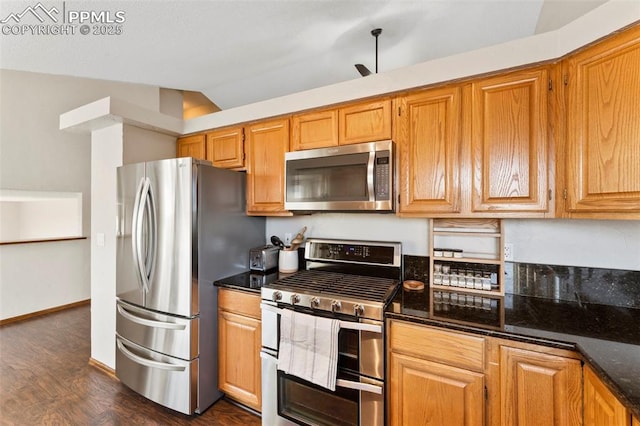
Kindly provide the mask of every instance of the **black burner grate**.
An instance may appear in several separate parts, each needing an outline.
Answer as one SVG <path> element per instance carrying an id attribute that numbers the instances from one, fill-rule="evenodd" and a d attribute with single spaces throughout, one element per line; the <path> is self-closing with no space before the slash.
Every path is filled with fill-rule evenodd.
<path id="1" fill-rule="evenodd" d="M 314 294 L 327 296 L 356 298 L 373 302 L 386 303 L 393 293 L 399 282 L 393 279 L 364 276 L 312 270 L 304 270 L 280 279 L 267 286 L 271 288 L 308 294 Z"/>

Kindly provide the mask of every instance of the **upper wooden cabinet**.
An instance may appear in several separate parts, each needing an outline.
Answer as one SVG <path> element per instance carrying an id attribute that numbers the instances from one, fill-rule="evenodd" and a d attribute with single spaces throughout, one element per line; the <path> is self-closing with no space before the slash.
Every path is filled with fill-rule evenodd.
<path id="1" fill-rule="evenodd" d="M 284 155 L 289 149 L 289 119 L 281 119 L 262 122 L 245 127 L 246 141 L 247 203 L 247 214 L 266 216 L 290 215 L 284 208 Z"/>
<path id="2" fill-rule="evenodd" d="M 185 137 L 178 138 L 177 143 L 177 157 L 191 157 L 202 160 L 206 159 L 205 150 L 205 136 L 202 134 L 195 135 Z"/>
<path id="3" fill-rule="evenodd" d="M 370 102 L 366 102 L 338 109 L 339 115 L 339 138 L 340 144 L 351 144 L 371 141 L 386 140 L 391 138 L 391 99 Z"/>
<path id="4" fill-rule="evenodd" d="M 581 426 L 582 422 L 581 365 L 579 360 L 512 347 L 500 346 L 501 425 L 566 426 L 570 425 Z"/>
<path id="5" fill-rule="evenodd" d="M 210 132 L 206 133 L 206 159 L 212 162 L 214 166 L 222 168 L 244 168 L 244 127 L 234 127 Z"/>
<path id="6" fill-rule="evenodd" d="M 471 212 L 546 212 L 548 208 L 549 189 L 548 176 L 548 124 L 549 74 L 547 68 L 535 68 L 472 82 L 472 118 L 471 141 L 472 159 Z"/>
<path id="7" fill-rule="evenodd" d="M 338 145 L 338 110 L 327 110 L 325 111 L 315 112 L 304 114 L 294 115 L 291 120 L 292 131 L 291 150 L 293 151 L 318 148 L 334 146 Z"/>
<path id="8" fill-rule="evenodd" d="M 291 151 L 327 147 L 373 141 L 386 140 L 391 139 L 391 99 L 385 99 L 376 101 L 370 101 L 340 108 L 294 115 L 291 120 L 292 130 Z"/>
<path id="9" fill-rule="evenodd" d="M 564 63 L 565 80 L 567 84 L 567 123 L 565 157 L 566 175 L 566 192 L 565 209 L 569 217 L 603 217 L 601 213 L 613 212 L 626 213 L 631 218 L 640 219 L 640 26 L 630 29 L 569 57 Z"/>
<path id="10" fill-rule="evenodd" d="M 584 426 L 629 426 L 631 423 L 631 417 L 628 411 L 603 383 L 599 379 L 589 367 L 585 366 L 584 369 Z"/>
<path id="11" fill-rule="evenodd" d="M 394 138 L 399 158 L 399 185 L 400 199 L 398 209 L 400 213 L 456 213 L 460 211 L 460 180 L 462 137 L 461 100 L 461 87 L 452 86 L 397 98 L 396 104 L 399 109 L 399 115 L 396 119 Z"/>

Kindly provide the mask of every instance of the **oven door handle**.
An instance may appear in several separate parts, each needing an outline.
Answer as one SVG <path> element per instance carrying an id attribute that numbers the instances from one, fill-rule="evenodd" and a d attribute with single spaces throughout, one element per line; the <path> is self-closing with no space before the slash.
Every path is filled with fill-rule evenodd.
<path id="1" fill-rule="evenodd" d="M 346 321 L 339 321 L 340 328 L 347 329 L 351 329 L 361 331 L 365 331 L 375 333 L 382 334 L 382 326 L 380 325 L 363 323 Z M 283 308 L 278 308 L 274 306 L 265 303 L 261 303 L 260 306 L 262 310 L 273 312 L 277 314 L 281 314 Z"/>
<path id="2" fill-rule="evenodd" d="M 382 387 L 366 383 L 357 382 L 340 379 L 336 379 L 336 386 L 368 392 L 378 394 L 382 394 Z"/>

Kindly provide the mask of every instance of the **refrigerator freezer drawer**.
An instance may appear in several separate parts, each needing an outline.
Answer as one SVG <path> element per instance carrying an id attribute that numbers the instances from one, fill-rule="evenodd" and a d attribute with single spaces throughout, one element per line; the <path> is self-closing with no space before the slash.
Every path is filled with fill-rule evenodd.
<path id="1" fill-rule="evenodd" d="M 189 319 L 156 313 L 118 300 L 117 305 L 116 330 L 117 334 L 132 342 L 154 351 L 185 360 L 190 360 L 198 357 L 198 338 L 199 322 L 198 318 Z"/>
<path id="2" fill-rule="evenodd" d="M 171 409 L 187 414 L 193 414 L 197 408 L 197 389 L 198 359 L 191 361 L 180 360 L 151 351 L 120 337 L 116 335 L 116 374 L 120 381 L 138 393 L 153 401 Z"/>

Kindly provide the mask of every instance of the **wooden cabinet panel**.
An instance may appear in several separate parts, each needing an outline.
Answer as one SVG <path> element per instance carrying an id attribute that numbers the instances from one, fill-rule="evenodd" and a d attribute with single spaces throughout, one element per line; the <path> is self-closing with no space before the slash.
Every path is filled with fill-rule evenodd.
<path id="1" fill-rule="evenodd" d="M 219 330 L 219 388 L 229 396 L 256 410 L 261 411 L 261 367 L 259 355 L 261 344 L 261 324 L 259 320 L 221 310 L 218 312 Z"/>
<path id="2" fill-rule="evenodd" d="M 261 341 L 260 296 L 244 292 L 224 289 L 220 288 L 218 292 L 218 330 L 219 372 L 218 387 L 233 399 L 259 411 L 261 410 L 261 362 L 260 357 Z"/>
<path id="3" fill-rule="evenodd" d="M 206 159 L 205 150 L 205 137 L 203 133 L 196 135 L 178 138 L 177 143 L 177 157 L 191 157 L 204 160 Z"/>
<path id="4" fill-rule="evenodd" d="M 391 350 L 409 354 L 456 366 L 482 371 L 484 367 L 485 353 L 485 343 L 484 338 L 458 333 L 454 333 L 435 328 L 393 320 L 390 324 L 389 343 Z"/>
<path id="5" fill-rule="evenodd" d="M 382 101 L 368 102 L 359 104 L 339 109 L 339 138 L 340 144 L 352 144 L 356 143 L 391 139 L 391 100 L 380 100 Z"/>
<path id="6" fill-rule="evenodd" d="M 244 129 L 241 127 L 236 127 L 209 132 L 206 136 L 206 156 L 207 160 L 211 161 L 214 166 L 222 168 L 240 168 L 244 167 Z"/>
<path id="7" fill-rule="evenodd" d="M 640 426 L 640 420 L 638 418 L 634 417 L 632 419 L 632 426 Z"/>
<path id="8" fill-rule="evenodd" d="M 471 426 L 484 424 L 484 375 L 450 366 L 392 352 L 390 356 L 390 412 L 389 417 L 391 425 Z"/>
<path id="9" fill-rule="evenodd" d="M 584 426 L 629 426 L 631 422 L 630 415 L 628 411 L 603 383 L 599 379 L 590 368 L 585 366 L 584 371 Z"/>
<path id="10" fill-rule="evenodd" d="M 516 348 L 500 346 L 500 383 L 502 408 L 501 413 L 501 424 L 505 426 L 517 425 L 522 426 L 539 426 L 582 425 L 581 364 L 578 360 Z"/>
<path id="11" fill-rule="evenodd" d="M 565 63 L 565 73 L 567 80 L 567 138 L 566 143 L 567 191 L 566 210 L 573 213 L 606 212 L 640 213 L 640 145 L 638 137 L 640 133 L 640 110 L 638 106 L 640 95 L 640 27 L 637 27 L 570 57 Z"/>
<path id="12" fill-rule="evenodd" d="M 245 128 L 247 148 L 247 210 L 248 214 L 265 215 L 279 215 L 288 214 L 284 209 L 284 155 L 289 149 L 289 119 L 284 119 L 258 123 Z"/>
<path id="13" fill-rule="evenodd" d="M 546 68 L 538 68 L 472 82 L 472 128 L 471 133 L 473 166 L 471 212 L 544 212 L 548 210 L 548 123 L 547 119 L 548 103 L 548 72 Z"/>
<path id="14" fill-rule="evenodd" d="M 293 116 L 291 120 L 292 131 L 291 148 L 292 151 L 334 146 L 338 145 L 338 110 L 328 110 L 319 112 L 297 115 Z"/>
<path id="15" fill-rule="evenodd" d="M 400 197 L 399 212 L 404 213 L 450 213 L 459 212 L 460 206 L 461 124 L 461 87 L 447 87 L 413 95 L 398 98 L 397 103 L 401 113 L 396 122 L 395 139 L 399 151 L 400 179 Z"/>

